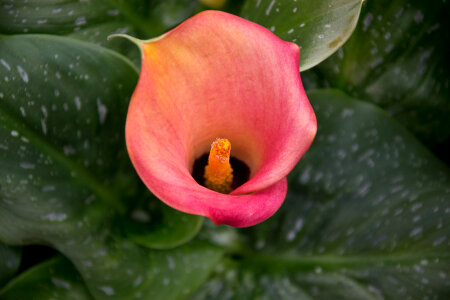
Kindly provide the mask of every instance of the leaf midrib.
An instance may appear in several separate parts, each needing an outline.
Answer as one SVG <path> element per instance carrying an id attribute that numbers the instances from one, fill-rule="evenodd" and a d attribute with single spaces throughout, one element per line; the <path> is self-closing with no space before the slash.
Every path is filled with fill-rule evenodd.
<path id="1" fill-rule="evenodd" d="M 286 253 L 282 254 L 276 253 L 262 253 L 248 252 L 237 256 L 240 258 L 233 260 L 238 261 L 243 265 L 248 266 L 259 266 L 263 268 L 280 268 L 283 270 L 295 269 L 296 270 L 311 270 L 319 267 L 325 270 L 333 270 L 345 268 L 370 267 L 379 266 L 390 266 L 408 263 L 419 263 L 424 260 L 430 260 L 439 258 L 440 262 L 445 261 L 450 262 L 450 254 L 429 252 L 419 253 L 409 253 L 369 255 L 339 255 L 335 254 L 319 255 L 310 255 L 292 254 Z"/>

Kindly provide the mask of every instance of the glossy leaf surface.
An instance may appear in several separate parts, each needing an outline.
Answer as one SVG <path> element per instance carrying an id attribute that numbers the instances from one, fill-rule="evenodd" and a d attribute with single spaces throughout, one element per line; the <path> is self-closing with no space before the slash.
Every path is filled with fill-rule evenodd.
<path id="1" fill-rule="evenodd" d="M 61 256 L 44 262 L 27 270 L 8 284 L 5 288 L 0 289 L 0 298 L 4 300 L 29 299 L 39 300 L 56 299 L 79 300 L 88 300 L 93 299 L 90 295 L 77 271 L 69 261 Z"/>
<path id="2" fill-rule="evenodd" d="M 450 171 L 399 124 L 377 108 L 333 91 L 319 91 L 308 94 L 318 118 L 318 135 L 312 147 L 290 176 L 287 202 L 275 216 L 260 226 L 228 234 L 233 237 L 233 255 L 219 267 L 217 273 L 197 294 L 194 299 L 262 298 L 277 299 L 415 299 L 419 298 L 442 299 L 450 293 L 450 258 L 449 254 L 450 212 Z M 218 236 L 213 229 L 212 237 Z"/>
<path id="3" fill-rule="evenodd" d="M 283 40 L 290 41 L 297 43 L 301 48 L 300 70 L 303 71 L 311 68 L 321 62 L 333 53 L 349 38 L 357 23 L 362 4 L 362 0 L 323 0 L 315 1 L 301 0 L 297 1 L 285 0 L 247 0 L 241 12 L 241 16 L 266 27 L 270 29 Z"/>
<path id="4" fill-rule="evenodd" d="M 384 1 L 368 1 L 354 34 L 339 52 L 314 70 L 321 79 L 318 84 L 340 89 L 360 99 L 372 102 L 380 106 L 402 123 L 424 142 L 432 146 L 441 143 L 450 136 L 450 122 L 448 116 L 450 112 L 450 74 L 448 48 L 450 43 L 448 11 L 450 7 L 448 2 L 438 1 L 431 3 L 424 1 Z"/>
<path id="5" fill-rule="evenodd" d="M 66 38 L 21 35 L 0 38 L 1 75 L 4 80 L 0 95 L 1 104 L 0 115 L 0 155 L 1 165 L 0 238 L 10 244 L 42 243 L 51 245 L 67 256 L 76 267 L 86 283 L 91 294 L 97 299 L 130 297 L 140 293 L 164 297 L 169 300 L 189 293 L 202 282 L 221 255 L 221 250 L 206 244 L 197 243 L 167 252 L 152 251 L 141 248 L 117 235 L 112 217 L 115 211 L 124 213 L 127 199 L 138 196 L 142 187 L 130 165 L 124 146 L 123 128 L 128 100 L 137 78 L 137 72 L 130 62 L 120 55 L 100 47 Z M 165 217 L 170 218 L 171 211 L 165 211 Z"/>
<path id="6" fill-rule="evenodd" d="M 169 207 L 154 197 L 150 197 L 145 199 L 141 205 L 133 209 L 130 214 L 130 218 L 122 219 L 122 230 L 125 236 L 132 241 L 142 246 L 157 249 L 166 249 L 175 247 L 185 243 L 193 238 L 198 232 L 202 226 L 204 218 L 199 216 L 185 214 Z"/>

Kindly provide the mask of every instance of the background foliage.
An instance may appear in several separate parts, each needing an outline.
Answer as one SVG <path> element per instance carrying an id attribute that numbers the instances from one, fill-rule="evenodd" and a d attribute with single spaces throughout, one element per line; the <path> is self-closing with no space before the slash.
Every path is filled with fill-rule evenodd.
<path id="1" fill-rule="evenodd" d="M 118 39 L 107 41 L 106 37 L 112 33 L 126 33 L 144 39 L 158 36 L 208 6 L 199 2 L 186 0 L 78 1 L 73 0 L 27 1 L 0 1 L 0 299 L 132 299 L 400 299 L 446 299 L 450 293 L 450 176 L 446 149 L 450 135 L 449 112 L 448 16 L 449 6 L 446 1 L 411 1 L 307 0 L 229 0 L 221 9 L 244 17 L 267 27 L 283 39 L 295 42 L 301 46 L 301 64 L 302 78 L 318 120 L 318 135 L 312 147 L 289 176 L 289 192 L 284 205 L 270 220 L 251 228 L 239 229 L 215 225 L 200 217 L 183 214 L 165 206 L 145 189 L 133 170 L 126 153 L 123 130 L 128 102 L 138 77 L 139 54 L 133 45 Z"/>

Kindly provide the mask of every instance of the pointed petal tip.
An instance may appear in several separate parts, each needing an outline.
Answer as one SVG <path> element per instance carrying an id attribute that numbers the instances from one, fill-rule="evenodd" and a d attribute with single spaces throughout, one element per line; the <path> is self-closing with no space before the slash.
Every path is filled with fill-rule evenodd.
<path id="1" fill-rule="evenodd" d="M 109 41 L 114 38 L 123 38 L 127 39 L 137 45 L 140 46 L 144 41 L 141 40 L 126 34 L 116 33 L 117 34 L 112 34 L 107 37 L 108 42 Z"/>

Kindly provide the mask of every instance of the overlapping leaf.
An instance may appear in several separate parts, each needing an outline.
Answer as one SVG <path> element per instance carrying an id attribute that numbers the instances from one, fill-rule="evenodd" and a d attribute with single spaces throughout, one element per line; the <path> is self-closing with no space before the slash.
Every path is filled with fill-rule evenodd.
<path id="1" fill-rule="evenodd" d="M 315 1 L 301 0 L 297 1 L 285 0 L 247 0 L 241 13 L 242 16 L 252 21 L 267 27 L 284 40 L 297 43 L 301 48 L 300 70 L 304 71 L 313 67 L 324 60 L 338 49 L 349 38 L 357 23 L 362 4 L 362 0 L 325 0 Z"/>
<path id="2" fill-rule="evenodd" d="M 318 135 L 312 147 L 290 176 L 288 198 L 279 212 L 272 218 L 256 227 L 240 231 L 241 245 L 237 247 L 235 238 L 230 258 L 219 267 L 216 275 L 195 295 L 194 299 L 251 299 L 255 298 L 282 299 L 383 299 L 416 298 L 443 299 L 450 293 L 450 242 L 448 238 L 450 231 L 450 171 L 401 126 L 377 108 L 332 91 L 310 93 L 309 97 L 317 114 L 318 124 Z"/>
<path id="3" fill-rule="evenodd" d="M 119 229 L 113 225 L 113 216 L 124 218 L 122 214 L 133 208 L 134 199 L 142 194 L 142 187 L 130 163 L 125 150 L 123 129 L 129 97 L 137 79 L 137 71 L 124 57 L 103 48 L 70 39 L 47 36 L 21 35 L 0 38 L 0 69 L 3 82 L 0 93 L 0 159 L 2 166 L 0 170 L 0 239 L 9 244 L 45 243 L 55 247 L 72 261 L 87 284 L 90 292 L 96 299 L 109 298 L 122 299 L 140 294 L 161 296 L 170 299 L 189 293 L 201 283 L 221 254 L 220 250 L 207 244 L 196 243 L 166 252 L 152 251 L 137 246 L 118 235 Z M 197 225 L 193 234 L 184 227 L 181 235 L 168 236 L 170 245 L 185 243 L 198 229 Z M 158 247 L 167 247 L 163 236 L 159 236 Z M 164 213 L 166 219 L 170 218 L 171 210 Z M 160 213 L 157 207 L 153 214 Z"/>
<path id="4" fill-rule="evenodd" d="M 126 55 L 138 66 L 140 62 L 138 49 L 124 40 L 117 39 L 112 41 L 107 41 L 108 36 L 115 33 L 124 33 L 144 39 L 152 38 L 160 35 L 192 15 L 201 8 L 197 1 L 144 1 L 140 0 L 126 1 L 109 0 L 105 1 L 51 0 L 37 0 L 33 1 L 0 1 L 0 34 L 26 34 L 35 33 L 44 34 L 63 35 L 90 42 L 110 48 Z"/>
<path id="5" fill-rule="evenodd" d="M 448 12 L 450 7 L 447 1 L 438 1 L 431 3 L 424 1 L 386 1 L 368 1 L 354 35 L 338 53 L 314 70 L 322 80 L 319 84 L 341 89 L 358 98 L 376 103 L 401 122 L 425 143 L 433 146 L 442 142 L 450 136 L 450 125 L 448 116 L 450 112 L 449 93 L 450 70 L 449 66 L 448 45 L 450 41 Z"/>
<path id="6" fill-rule="evenodd" d="M 53 299 L 82 300 L 88 300 L 93 299 L 87 290 L 80 276 L 68 260 L 62 257 L 58 257 L 42 263 L 28 270 L 7 285 L 4 289 L 0 289 L 0 298 L 6 300 L 28 299 L 41 300 Z"/>

